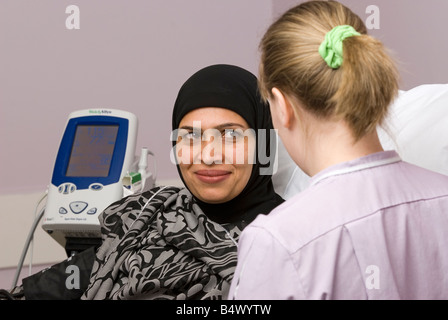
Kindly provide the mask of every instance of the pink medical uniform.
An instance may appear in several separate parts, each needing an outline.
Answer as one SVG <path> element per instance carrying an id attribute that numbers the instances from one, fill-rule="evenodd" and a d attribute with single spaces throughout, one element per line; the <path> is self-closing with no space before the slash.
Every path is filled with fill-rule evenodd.
<path id="1" fill-rule="evenodd" d="M 312 177 L 309 187 L 273 210 L 270 214 L 258 216 L 243 232 L 239 240 L 238 263 L 229 293 L 229 299 L 251 300 L 320 299 L 362 300 L 367 299 L 448 299 L 448 177 L 404 162 L 395 151 L 384 151 L 332 166 Z"/>

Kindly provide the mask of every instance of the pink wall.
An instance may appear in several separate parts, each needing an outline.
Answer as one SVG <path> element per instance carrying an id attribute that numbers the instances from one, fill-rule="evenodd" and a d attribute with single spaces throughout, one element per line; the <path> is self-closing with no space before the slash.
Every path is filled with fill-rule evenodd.
<path id="1" fill-rule="evenodd" d="M 207 65 L 217 63 L 233 63 L 257 72 L 257 44 L 265 26 L 272 20 L 271 0 L 227 0 L 223 1 L 197 0 L 104 0 L 100 1 L 82 0 L 0 1 L 0 194 L 44 191 L 50 180 L 56 154 L 68 114 L 76 110 L 95 107 L 124 109 L 136 113 L 140 122 L 137 147 L 146 146 L 157 155 L 158 179 L 178 179 L 177 172 L 169 157 L 172 107 L 180 85 L 194 72 Z M 73 4 L 78 5 L 80 12 L 80 30 L 67 30 L 65 23 L 67 18 L 66 7 Z"/>
<path id="2" fill-rule="evenodd" d="M 139 117 L 140 123 L 137 147 L 146 146 L 156 154 L 159 180 L 177 178 L 177 172 L 169 160 L 171 111 L 177 91 L 186 78 L 201 67 L 214 63 L 235 63 L 257 73 L 258 41 L 273 18 L 300 1 L 284 0 L 132 0 L 72 1 L 40 0 L 0 1 L 0 194 L 44 191 L 50 180 L 55 157 L 68 113 L 80 109 L 98 107 L 124 109 L 133 112 Z M 397 58 L 401 61 L 402 89 L 408 89 L 422 83 L 445 83 L 448 70 L 445 56 L 448 49 L 445 33 L 448 22 L 445 17 L 448 7 L 448 0 L 342 0 L 362 17 L 369 17 L 365 12 L 367 5 L 376 5 L 380 10 L 380 30 L 371 30 L 371 34 L 380 38 L 390 48 L 394 50 Z M 80 30 L 68 30 L 65 25 L 67 5 L 76 4 L 80 10 Z"/>

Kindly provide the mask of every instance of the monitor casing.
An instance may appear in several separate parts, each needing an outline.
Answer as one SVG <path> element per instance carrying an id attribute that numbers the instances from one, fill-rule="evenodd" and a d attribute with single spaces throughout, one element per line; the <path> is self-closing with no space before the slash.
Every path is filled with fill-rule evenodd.
<path id="1" fill-rule="evenodd" d="M 57 242 L 66 247 L 67 239 L 100 238 L 101 234 L 98 216 L 106 207 L 123 198 L 123 186 L 122 179 L 133 167 L 135 159 L 135 150 L 138 127 L 138 121 L 136 116 L 129 112 L 113 109 L 87 109 L 74 112 L 69 115 L 66 126 L 57 155 L 48 194 L 42 228 L 52 236 Z M 86 129 L 90 132 L 108 132 L 106 137 L 99 135 L 90 137 L 90 143 L 98 143 L 98 148 L 86 147 Z M 83 127 L 79 132 L 83 132 L 84 138 L 79 139 L 76 145 L 78 149 L 74 147 L 77 129 Z M 70 163 L 74 164 L 74 160 L 78 162 L 78 167 L 71 165 L 70 172 L 66 172 Z M 86 155 L 92 166 L 86 166 L 86 160 L 80 161 Z M 107 150 L 107 153 L 98 152 L 98 150 Z M 113 148 L 109 147 L 113 142 Z"/>

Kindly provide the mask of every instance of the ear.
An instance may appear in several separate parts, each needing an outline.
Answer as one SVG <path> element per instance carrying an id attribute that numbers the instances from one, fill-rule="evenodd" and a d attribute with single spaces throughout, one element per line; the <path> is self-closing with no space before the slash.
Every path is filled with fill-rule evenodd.
<path id="1" fill-rule="evenodd" d="M 278 89 L 275 87 L 271 89 L 273 100 L 275 107 L 270 110 L 275 109 L 271 112 L 276 112 L 277 118 L 279 119 L 280 123 L 283 127 L 290 128 L 294 122 L 294 118 L 295 114 L 292 105 L 287 97 Z"/>

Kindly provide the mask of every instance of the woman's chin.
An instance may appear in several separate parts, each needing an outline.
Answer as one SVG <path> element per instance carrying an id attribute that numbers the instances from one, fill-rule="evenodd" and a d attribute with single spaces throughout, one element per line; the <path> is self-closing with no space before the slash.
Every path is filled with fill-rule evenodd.
<path id="1" fill-rule="evenodd" d="M 202 192 L 198 197 L 201 201 L 212 204 L 219 204 L 227 202 L 231 200 L 231 197 L 227 194 L 225 194 L 221 192 Z"/>

